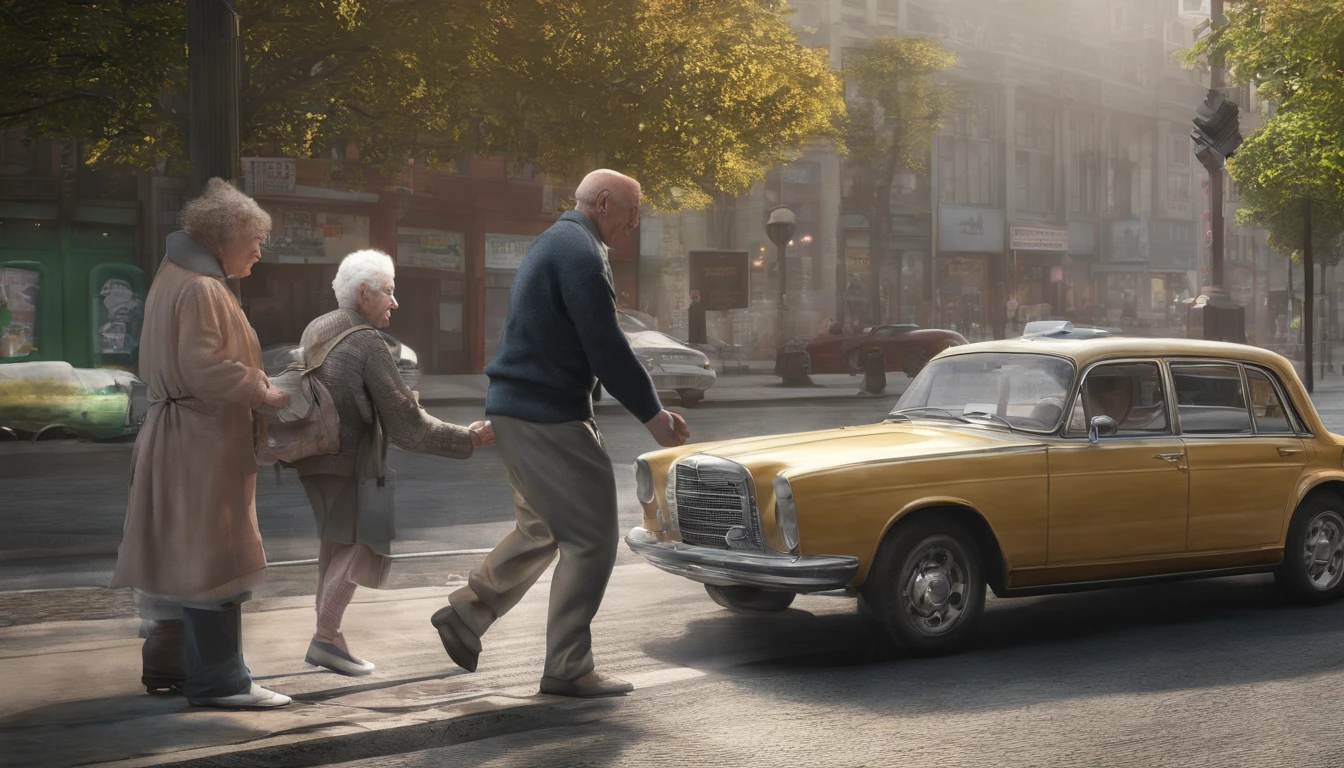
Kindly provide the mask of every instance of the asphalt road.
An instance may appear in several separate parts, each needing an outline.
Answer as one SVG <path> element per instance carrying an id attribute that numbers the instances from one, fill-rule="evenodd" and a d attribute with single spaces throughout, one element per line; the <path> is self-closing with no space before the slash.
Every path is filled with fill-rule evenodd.
<path id="1" fill-rule="evenodd" d="M 3 511 L 0 515 L 0 590 L 102 586 L 108 584 L 123 524 L 131 443 L 84 443 L 66 440 L 30 444 L 0 443 L 0 475 L 3 479 Z M 483 448 L 467 461 L 452 460 L 393 450 L 389 464 L 398 472 L 396 553 L 489 549 L 512 527 L 513 514 L 505 469 L 493 449 Z M 676 409 L 687 417 L 695 442 L 880 421 L 897 397 L 891 396 L 824 404 L 723 407 L 711 409 Z M 269 562 L 315 559 L 317 544 L 311 510 L 296 473 L 263 467 L 258 477 L 258 517 Z M 639 523 L 631 463 L 639 454 L 658 448 L 642 425 L 621 409 L 603 407 L 597 420 L 616 469 L 623 530 Z M 442 584 L 446 563 L 432 559 L 398 562 L 396 586 Z M 314 575 L 301 567 L 272 569 L 271 594 L 312 594 Z M 435 417 L 466 425 L 482 415 L 468 408 L 430 408 Z"/>

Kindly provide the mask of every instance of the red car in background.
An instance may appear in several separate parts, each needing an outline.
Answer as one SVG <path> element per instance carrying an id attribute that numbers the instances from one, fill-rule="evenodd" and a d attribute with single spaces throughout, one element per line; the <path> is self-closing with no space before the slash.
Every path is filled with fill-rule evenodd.
<path id="1" fill-rule="evenodd" d="M 967 340 L 956 332 L 939 329 L 923 329 L 913 324 L 890 324 L 876 326 L 861 334 L 827 334 L 813 338 L 804 346 L 811 359 L 811 373 L 855 373 L 861 371 L 864 357 L 869 349 L 880 348 L 884 354 L 886 371 L 901 371 L 910 376 L 917 374 L 931 358 L 949 347 L 966 344 Z"/>

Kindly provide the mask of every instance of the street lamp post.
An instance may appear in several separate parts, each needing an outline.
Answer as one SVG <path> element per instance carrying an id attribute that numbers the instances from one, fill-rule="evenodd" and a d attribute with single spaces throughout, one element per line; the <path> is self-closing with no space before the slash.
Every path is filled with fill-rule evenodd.
<path id="1" fill-rule="evenodd" d="M 770 209 L 766 227 L 767 237 L 776 245 L 779 271 L 779 298 L 777 310 L 777 347 L 781 349 L 791 337 L 787 332 L 787 311 L 786 250 L 796 231 L 796 215 L 788 206 L 779 205 Z"/>

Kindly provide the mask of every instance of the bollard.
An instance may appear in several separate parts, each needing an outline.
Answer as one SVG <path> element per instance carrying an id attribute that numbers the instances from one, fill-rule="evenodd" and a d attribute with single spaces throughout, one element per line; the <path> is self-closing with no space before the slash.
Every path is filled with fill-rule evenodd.
<path id="1" fill-rule="evenodd" d="M 885 391 L 886 381 L 885 356 L 880 348 L 875 347 L 866 351 L 863 358 L 864 376 L 864 391 L 873 395 L 881 394 Z"/>

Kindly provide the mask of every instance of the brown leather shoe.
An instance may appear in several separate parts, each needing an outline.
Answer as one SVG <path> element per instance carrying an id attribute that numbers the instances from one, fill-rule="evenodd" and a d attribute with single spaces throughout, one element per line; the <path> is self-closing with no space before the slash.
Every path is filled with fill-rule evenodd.
<path id="1" fill-rule="evenodd" d="M 622 695 L 633 691 L 634 686 L 630 683 L 596 671 L 592 671 L 576 680 L 568 681 L 546 676 L 541 679 L 539 692 L 547 694 L 585 698 Z"/>
<path id="2" fill-rule="evenodd" d="M 431 617 L 431 622 L 437 630 L 444 648 L 454 663 L 468 672 L 474 672 L 477 667 L 480 650 L 480 640 L 465 624 L 452 606 L 448 605 L 442 608 Z"/>
<path id="3" fill-rule="evenodd" d="M 185 679 L 183 624 L 180 620 L 147 622 L 145 642 L 142 647 L 142 683 L 148 692 L 166 691 L 172 693 L 180 693 Z"/>

